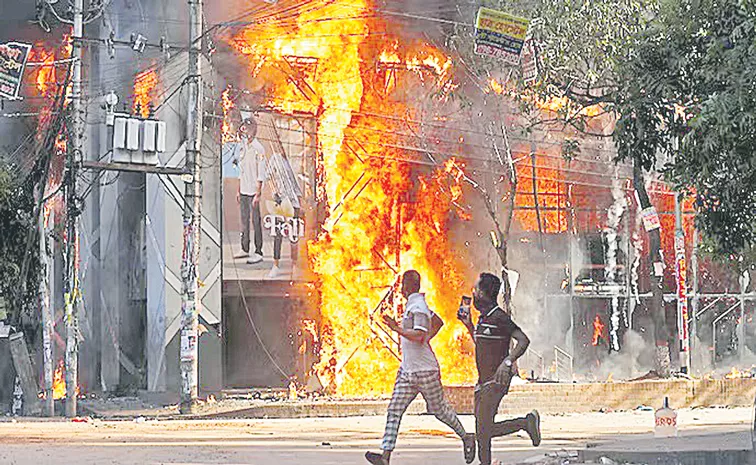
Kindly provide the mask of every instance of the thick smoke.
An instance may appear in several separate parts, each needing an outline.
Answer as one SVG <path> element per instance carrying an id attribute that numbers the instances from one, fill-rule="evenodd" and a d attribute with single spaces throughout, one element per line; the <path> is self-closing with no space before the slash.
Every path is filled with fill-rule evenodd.
<path id="1" fill-rule="evenodd" d="M 618 229 L 623 215 L 627 207 L 627 201 L 624 193 L 621 188 L 618 169 L 615 166 L 615 172 L 612 181 L 611 191 L 614 202 L 608 210 L 608 226 L 606 230 L 607 249 L 605 277 L 607 283 L 614 283 L 616 278 L 617 272 Z M 612 349 L 616 352 L 620 350 L 618 331 L 620 324 L 620 313 L 618 292 L 612 292 L 611 301 L 611 325 L 610 332 Z"/>

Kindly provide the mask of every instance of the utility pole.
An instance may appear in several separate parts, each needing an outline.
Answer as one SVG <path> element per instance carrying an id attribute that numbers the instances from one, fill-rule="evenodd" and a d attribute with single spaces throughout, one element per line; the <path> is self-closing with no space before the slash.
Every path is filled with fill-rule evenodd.
<path id="1" fill-rule="evenodd" d="M 197 402 L 198 388 L 198 307 L 197 302 L 199 245 L 201 236 L 200 222 L 201 216 L 201 188 L 199 159 L 202 137 L 202 98 L 201 53 L 203 29 L 202 13 L 203 5 L 202 0 L 188 0 L 190 15 L 190 42 L 187 84 L 188 88 L 187 131 L 186 156 L 185 198 L 183 218 L 184 223 L 182 264 L 181 268 L 182 286 L 182 307 L 180 361 L 181 385 L 181 398 L 180 409 L 181 413 L 193 413 Z"/>
<path id="2" fill-rule="evenodd" d="M 76 391 L 78 384 L 78 307 L 79 293 L 78 270 L 78 229 L 79 203 L 76 190 L 76 185 L 78 166 L 83 159 L 83 127 L 84 118 L 82 102 L 82 61 L 83 17 L 84 9 L 83 0 L 75 0 L 73 10 L 74 20 L 72 65 L 73 69 L 71 97 L 71 110 L 69 132 L 70 136 L 66 167 L 66 198 L 67 216 L 64 282 L 64 294 L 66 333 L 65 377 L 66 385 L 66 417 L 73 417 L 77 416 L 77 400 Z"/>
<path id="3" fill-rule="evenodd" d="M 689 373 L 690 361 L 690 337 L 688 329 L 689 321 L 687 286 L 687 267 L 685 245 L 685 238 L 682 215 L 682 208 L 679 194 L 675 192 L 675 241 L 677 293 L 678 336 L 680 360 L 680 371 L 685 374 Z"/>
<path id="4" fill-rule="evenodd" d="M 44 414 L 49 417 L 54 416 L 53 381 L 54 360 L 53 351 L 54 314 L 53 313 L 54 302 L 52 302 L 53 294 L 50 290 L 51 280 L 51 271 L 53 264 L 50 255 L 51 246 L 49 245 L 48 230 L 45 220 L 44 209 L 40 209 L 39 222 L 39 240 L 41 268 L 41 277 L 39 285 L 39 296 L 42 313 L 44 384 Z M 49 223 L 54 224 L 54 211 L 50 211 Z"/>
<path id="5" fill-rule="evenodd" d="M 640 158 L 635 158 L 633 166 L 633 184 L 642 213 L 652 220 L 644 221 L 644 227 L 648 233 L 649 243 L 649 256 L 651 295 L 651 299 L 648 307 L 652 313 L 651 324 L 653 328 L 651 332 L 656 341 L 656 353 L 655 368 L 661 377 L 666 378 L 670 377 L 670 358 L 669 337 L 664 304 L 663 282 L 664 274 L 664 262 L 661 250 L 661 233 L 658 214 L 652 205 L 645 185 L 642 162 Z"/>

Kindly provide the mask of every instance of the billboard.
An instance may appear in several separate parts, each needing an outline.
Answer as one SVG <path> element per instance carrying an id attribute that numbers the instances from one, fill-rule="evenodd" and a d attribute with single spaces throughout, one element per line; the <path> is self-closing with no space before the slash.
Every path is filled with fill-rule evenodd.
<path id="1" fill-rule="evenodd" d="M 530 20 L 488 8 L 481 7 L 478 12 L 475 27 L 475 53 L 499 58 L 512 65 L 519 65 L 520 57 L 527 37 Z"/>
<path id="2" fill-rule="evenodd" d="M 235 140 L 223 145 L 223 246 L 224 280 L 257 281 L 277 280 L 294 281 L 306 279 L 307 269 L 306 245 L 308 238 L 314 237 L 315 197 L 314 193 L 315 133 L 315 120 L 310 117 L 292 117 L 265 110 L 247 114 Z"/>
<path id="3" fill-rule="evenodd" d="M 0 44 L 0 98 L 12 100 L 18 99 L 23 76 L 27 62 L 32 46 L 28 44 L 13 42 Z"/>

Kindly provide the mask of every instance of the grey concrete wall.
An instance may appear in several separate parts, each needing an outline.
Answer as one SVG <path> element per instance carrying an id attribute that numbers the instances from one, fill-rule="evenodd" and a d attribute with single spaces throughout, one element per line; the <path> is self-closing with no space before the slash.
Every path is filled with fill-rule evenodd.
<path id="1" fill-rule="evenodd" d="M 178 358 L 175 338 L 180 326 L 181 300 L 181 260 L 183 245 L 183 206 L 184 184 L 179 176 L 149 176 L 147 183 L 147 296 L 147 370 L 148 374 L 147 389 L 151 391 L 178 390 Z M 220 146 L 219 121 L 212 117 L 214 110 L 212 103 L 219 97 L 213 93 L 213 75 L 210 63 L 204 62 L 203 76 L 206 80 L 205 93 L 205 132 L 200 160 L 202 173 L 202 236 L 200 246 L 200 323 L 209 331 L 200 338 L 200 389 L 214 391 L 220 389 L 221 377 L 220 324 L 221 320 L 220 299 L 221 254 L 220 247 Z M 186 94 L 178 90 L 158 114 L 158 118 L 167 122 L 170 129 L 167 151 L 161 157 L 161 164 L 167 166 L 183 166 L 185 158 L 185 120 Z M 178 88 L 185 74 L 187 55 L 182 55 L 163 70 L 161 79 L 165 88 Z"/>

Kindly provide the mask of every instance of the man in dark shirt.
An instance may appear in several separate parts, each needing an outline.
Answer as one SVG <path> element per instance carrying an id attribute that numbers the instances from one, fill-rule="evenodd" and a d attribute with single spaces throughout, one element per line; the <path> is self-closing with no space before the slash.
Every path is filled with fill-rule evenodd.
<path id="1" fill-rule="evenodd" d="M 511 434 L 523 430 L 528 433 L 534 446 L 538 446 L 541 440 L 539 414 L 534 410 L 525 417 L 496 423 L 495 418 L 500 402 L 508 391 L 513 375 L 513 365 L 525 352 L 530 343 L 529 339 L 513 321 L 507 312 L 497 305 L 497 299 L 501 286 L 501 280 L 493 274 L 482 273 L 477 280 L 473 293 L 473 304 L 480 314 L 477 326 L 473 325 L 469 312 L 460 314 L 460 318 L 467 328 L 475 342 L 476 361 L 479 377 L 475 390 L 475 410 L 478 453 L 481 465 L 491 465 L 491 439 Z M 508 284 L 505 279 L 504 305 L 509 306 L 510 296 Z M 510 354 L 510 344 L 513 338 L 517 343 Z"/>

